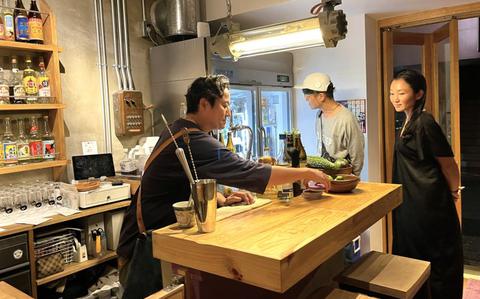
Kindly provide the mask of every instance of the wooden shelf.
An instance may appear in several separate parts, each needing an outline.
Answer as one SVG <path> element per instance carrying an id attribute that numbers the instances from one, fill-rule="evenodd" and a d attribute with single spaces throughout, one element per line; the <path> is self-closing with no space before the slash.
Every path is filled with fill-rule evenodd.
<path id="1" fill-rule="evenodd" d="M 36 280 L 38 286 L 45 284 L 50 282 L 67 276 L 81 271 L 83 270 L 113 259 L 117 257 L 117 254 L 113 251 L 108 251 L 104 256 L 97 258 L 91 259 L 87 261 L 80 263 L 73 263 L 66 265 L 64 271 Z"/>
<path id="2" fill-rule="evenodd" d="M 57 46 L 51 45 L 39 44 L 35 44 L 23 42 L 10 41 L 0 40 L 0 48 L 5 49 L 10 49 L 18 51 L 30 52 L 34 52 L 41 53 L 57 51 L 59 50 Z"/>
<path id="3" fill-rule="evenodd" d="M 53 161 L 49 161 L 34 163 L 27 164 L 23 165 L 7 166 L 0 168 L 0 175 L 5 174 L 15 173 L 29 171 L 44 169 L 52 168 L 57 167 L 66 166 L 68 161 L 66 160 L 55 160 Z"/>
<path id="4" fill-rule="evenodd" d="M 26 224 L 16 224 L 5 227 L 1 227 L 6 230 L 0 232 L 0 237 L 2 237 L 19 233 L 28 231 L 34 229 L 45 227 L 51 225 L 85 217 L 122 208 L 130 206 L 130 200 L 121 201 L 96 207 L 85 209 L 78 213 L 68 216 L 57 215 L 50 217 L 52 219 L 48 221 L 35 226 Z"/>
<path id="5" fill-rule="evenodd" d="M 35 229 L 63 222 L 72 220 L 89 216 L 118 209 L 121 208 L 126 207 L 130 205 L 130 200 L 123 200 L 125 201 L 114 202 L 114 203 L 102 205 L 82 210 L 78 213 L 68 216 L 57 215 L 50 218 L 53 218 L 46 222 L 40 224 L 34 227 Z"/>
<path id="6" fill-rule="evenodd" d="M 65 108 L 65 104 L 2 104 L 4 105 L 0 105 L 0 111 L 17 111 L 36 110 L 48 110 L 63 109 Z"/>

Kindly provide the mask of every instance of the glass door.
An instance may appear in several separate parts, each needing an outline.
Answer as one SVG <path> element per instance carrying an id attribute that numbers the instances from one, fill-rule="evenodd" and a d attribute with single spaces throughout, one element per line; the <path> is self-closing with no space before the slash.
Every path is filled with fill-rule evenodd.
<path id="1" fill-rule="evenodd" d="M 291 121 L 292 117 L 291 110 L 291 88 L 271 87 L 259 87 L 259 99 L 258 103 L 259 107 L 259 127 L 265 130 L 264 140 L 262 140 L 262 134 L 258 134 L 258 151 L 260 155 L 263 154 L 264 147 L 268 147 L 270 156 L 273 157 L 277 157 L 283 148 L 279 138 L 279 134 L 291 130 Z"/>
<path id="2" fill-rule="evenodd" d="M 234 127 L 243 126 L 247 126 L 251 128 L 253 133 L 252 139 L 250 142 L 250 135 L 248 129 L 235 130 L 233 136 L 233 143 L 235 147 L 236 153 L 245 158 L 247 154 L 249 143 L 253 141 L 252 150 L 252 157 L 256 155 L 257 142 L 255 137 L 255 133 L 257 128 L 256 113 L 256 106 L 255 102 L 256 94 L 256 87 L 248 87 L 236 85 L 231 85 L 230 93 L 231 101 L 230 107 L 232 114 L 232 119 Z M 222 132 L 226 142 L 227 133 L 230 128 L 230 121 L 228 120 L 225 128 Z"/>

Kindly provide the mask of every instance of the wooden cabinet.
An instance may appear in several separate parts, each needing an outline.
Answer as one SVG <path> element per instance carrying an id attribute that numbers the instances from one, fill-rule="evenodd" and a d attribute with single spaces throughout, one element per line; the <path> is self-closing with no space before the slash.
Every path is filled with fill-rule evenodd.
<path id="1" fill-rule="evenodd" d="M 130 206 L 130 201 L 127 200 L 83 210 L 79 213 L 69 216 L 64 216 L 58 215 L 54 216 L 48 221 L 35 226 L 23 224 L 12 225 L 4 228 L 6 230 L 0 232 L 0 238 L 3 239 L 7 238 L 13 235 L 21 235 L 27 233 L 28 239 L 28 246 L 30 266 L 31 287 L 33 297 L 37 298 L 37 286 L 43 285 L 47 283 L 67 276 L 116 258 L 117 256 L 114 251 L 108 251 L 104 256 L 96 258 L 92 258 L 87 261 L 80 263 L 73 263 L 65 265 L 64 271 L 39 279 L 36 278 L 35 257 L 33 248 L 36 231 L 41 228 L 44 228 L 53 225 L 87 217 L 98 214 L 116 210 Z"/>
<path id="2" fill-rule="evenodd" d="M 50 128 L 55 137 L 57 157 L 54 161 L 48 161 L 23 165 L 19 165 L 0 168 L 0 174 L 6 174 L 51 168 L 53 172 L 53 180 L 58 180 L 64 172 L 67 164 L 65 148 L 64 118 L 63 109 L 65 108 L 62 97 L 60 79 L 60 67 L 59 54 L 61 51 L 57 44 L 56 25 L 55 18 L 47 3 L 43 0 L 38 0 L 44 24 L 44 44 L 32 44 L 24 42 L 8 41 L 0 40 L 0 56 L 30 56 L 35 57 L 42 56 L 45 62 L 46 70 L 50 77 L 51 95 L 50 103 L 46 104 L 8 104 L 0 105 L 0 118 L 12 115 L 49 115 Z"/>

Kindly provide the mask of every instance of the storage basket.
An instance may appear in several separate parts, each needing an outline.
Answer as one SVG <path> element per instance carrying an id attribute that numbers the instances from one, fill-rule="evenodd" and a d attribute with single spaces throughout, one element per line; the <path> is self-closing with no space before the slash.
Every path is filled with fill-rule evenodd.
<path id="1" fill-rule="evenodd" d="M 61 253 L 64 260 L 64 264 L 70 264 L 73 260 L 75 242 L 74 241 L 74 233 L 66 233 L 61 235 L 52 236 L 40 239 L 35 242 L 34 248 L 35 258 L 37 259 L 57 253 Z"/>

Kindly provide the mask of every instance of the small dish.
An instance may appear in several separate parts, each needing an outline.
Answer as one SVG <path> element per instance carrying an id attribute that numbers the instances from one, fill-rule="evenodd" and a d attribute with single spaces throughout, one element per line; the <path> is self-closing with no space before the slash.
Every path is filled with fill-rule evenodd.
<path id="1" fill-rule="evenodd" d="M 322 196 L 324 189 L 313 189 L 307 188 L 309 189 L 305 189 L 302 194 L 305 199 L 320 199 Z"/>

